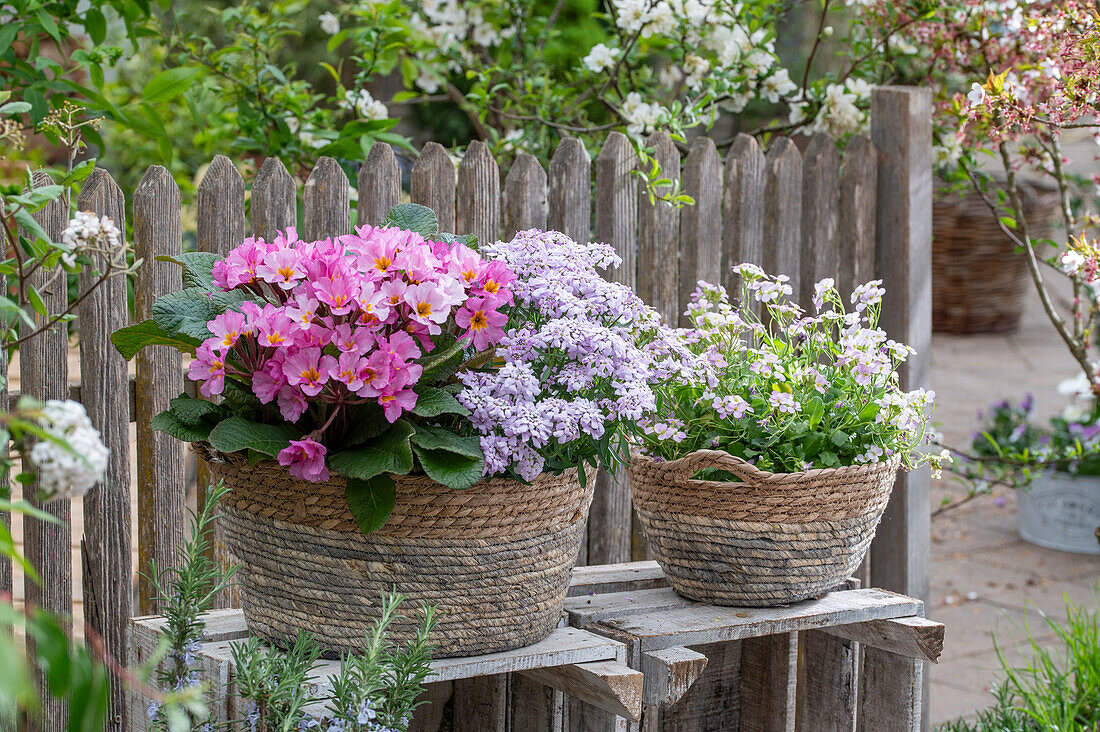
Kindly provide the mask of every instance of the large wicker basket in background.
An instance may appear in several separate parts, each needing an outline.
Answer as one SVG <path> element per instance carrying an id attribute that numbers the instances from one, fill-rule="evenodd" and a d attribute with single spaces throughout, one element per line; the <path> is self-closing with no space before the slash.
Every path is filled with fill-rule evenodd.
<path id="1" fill-rule="evenodd" d="M 1029 287 L 1026 260 L 1010 237 L 1002 230 L 990 208 L 976 192 L 971 191 L 964 196 L 956 194 L 938 195 L 933 202 L 933 329 L 939 332 L 958 334 L 1009 332 L 1018 327 L 1024 304 L 1024 295 Z M 1056 189 L 1045 183 L 1021 181 L 1020 188 L 1030 235 L 1034 241 L 1050 236 L 1051 224 L 1058 216 L 1060 197 Z"/>
<path id="2" fill-rule="evenodd" d="M 271 461 L 252 466 L 240 455 L 223 455 L 199 448 L 214 481 L 223 480 L 234 490 L 223 499 L 222 518 L 229 555 L 241 568 L 238 575 L 249 632 L 277 645 L 286 645 L 304 628 L 330 653 L 359 650 L 379 611 L 382 594 L 395 588 L 409 597 L 401 611 L 416 617 L 422 600 L 439 607 L 439 622 L 431 636 L 435 657 L 465 656 L 509 650 L 542 640 L 557 624 L 585 526 L 594 483 L 581 488 L 575 469 L 558 476 L 542 475 L 529 485 L 502 479 L 482 482 L 464 491 L 450 490 L 423 476 L 396 476 L 396 506 L 385 527 L 363 536 L 346 507 L 342 477 L 322 483 L 308 483 L 291 478 L 283 467 Z M 415 617 L 391 625 L 391 639 L 401 643 L 415 635 Z"/>
<path id="3" fill-rule="evenodd" d="M 872 539 L 891 492 L 900 461 L 898 456 L 882 463 L 782 474 L 767 473 L 723 451 L 701 450 L 678 460 L 666 462 L 635 454 L 629 469 L 632 499 L 654 553 L 675 591 L 691 599 L 720 605 L 765 606 L 789 603 L 815 597 L 840 586 L 859 566 Z M 709 467 L 727 470 L 743 482 L 723 482 L 692 479 L 695 472 Z"/>

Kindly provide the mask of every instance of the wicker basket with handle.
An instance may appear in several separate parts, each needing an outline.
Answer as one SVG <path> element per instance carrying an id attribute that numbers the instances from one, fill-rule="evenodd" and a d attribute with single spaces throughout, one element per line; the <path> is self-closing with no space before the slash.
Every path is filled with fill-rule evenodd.
<path id="1" fill-rule="evenodd" d="M 251 633 L 277 645 L 286 645 L 304 628 L 331 654 L 359 649 L 379 614 L 382 594 L 395 588 L 410 598 L 403 611 L 412 616 L 422 600 L 437 606 L 440 619 L 431 637 L 435 657 L 467 656 L 509 650 L 542 640 L 558 624 L 567 587 L 585 529 L 593 482 L 582 489 L 574 469 L 557 476 L 543 474 L 529 484 L 494 478 L 462 491 L 451 490 L 423 476 L 395 476 L 396 506 L 384 527 L 364 536 L 346 507 L 344 478 L 336 476 L 324 483 L 301 482 L 272 460 L 252 465 L 240 454 L 224 455 L 199 446 L 214 481 L 223 480 L 233 489 L 222 502 L 222 523 L 229 555 L 239 564 L 244 613 Z M 400 643 L 415 635 L 415 617 L 391 625 L 391 639 Z"/>
<path id="2" fill-rule="evenodd" d="M 872 539 L 891 492 L 901 456 L 880 463 L 789 473 L 769 473 L 723 451 L 701 450 L 674 461 L 660 461 L 636 453 L 629 468 L 632 499 L 653 551 L 674 590 L 691 599 L 721 605 L 766 606 L 794 602 L 820 595 L 841 585 L 859 566 Z M 729 471 L 742 482 L 697 480 L 692 477 L 706 467 Z"/>

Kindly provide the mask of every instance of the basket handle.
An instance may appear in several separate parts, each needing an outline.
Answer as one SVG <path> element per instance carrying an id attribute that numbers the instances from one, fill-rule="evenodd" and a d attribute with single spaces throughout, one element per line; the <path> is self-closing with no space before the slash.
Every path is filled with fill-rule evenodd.
<path id="1" fill-rule="evenodd" d="M 727 470 L 747 483 L 771 477 L 772 473 L 762 471 L 743 459 L 720 450 L 701 449 L 678 460 L 672 461 L 666 464 L 666 469 L 672 472 L 677 480 L 690 480 L 698 470 L 705 468 L 718 468 Z"/>

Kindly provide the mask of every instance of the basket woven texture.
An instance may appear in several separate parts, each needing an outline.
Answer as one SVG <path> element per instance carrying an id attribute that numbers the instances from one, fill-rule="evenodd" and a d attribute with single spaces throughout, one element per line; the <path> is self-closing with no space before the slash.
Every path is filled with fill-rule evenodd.
<path id="1" fill-rule="evenodd" d="M 977 193 L 971 192 L 964 196 L 954 194 L 936 197 L 933 202 L 933 329 L 939 332 L 958 334 L 1009 332 L 1018 328 L 1028 284 L 1026 260 L 1013 241 L 1000 228 L 988 206 Z M 1032 240 L 1050 236 L 1051 222 L 1059 215 L 1060 197 L 1056 190 L 1037 183 L 1021 183 L 1020 190 Z"/>
<path id="2" fill-rule="evenodd" d="M 875 464 L 781 474 L 761 471 L 743 460 L 722 451 L 700 450 L 678 460 L 666 462 L 635 454 L 629 469 L 632 499 L 654 553 L 675 591 L 690 599 L 719 605 L 772 606 L 817 597 L 839 586 L 858 568 L 872 539 L 891 492 L 901 456 Z M 692 479 L 693 474 L 706 467 L 727 470 L 744 482 L 723 482 Z"/>
<path id="3" fill-rule="evenodd" d="M 558 623 L 568 583 L 579 549 L 592 496 L 592 481 L 581 489 L 575 469 L 558 476 L 542 475 L 529 485 L 498 478 L 458 492 L 439 485 L 424 476 L 396 476 L 396 505 L 384 528 L 363 536 L 346 506 L 342 477 L 318 484 L 296 480 L 274 461 L 251 466 L 240 455 L 221 455 L 208 450 L 203 453 L 214 481 L 223 480 L 234 490 L 223 499 L 221 523 L 230 557 L 242 567 L 238 575 L 249 632 L 282 647 L 304 628 L 331 654 L 359 650 L 380 611 L 381 596 L 395 588 L 409 597 L 402 609 L 405 615 L 416 616 L 422 600 L 439 607 L 439 622 L 432 634 L 435 657 L 476 655 L 513 649 L 544 639 Z M 402 642 L 415 636 L 415 616 L 390 625 L 392 641 Z"/>

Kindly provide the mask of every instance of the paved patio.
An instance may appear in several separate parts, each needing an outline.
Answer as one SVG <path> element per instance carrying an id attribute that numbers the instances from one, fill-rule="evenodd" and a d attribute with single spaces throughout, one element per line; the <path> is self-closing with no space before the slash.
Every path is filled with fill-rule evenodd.
<path id="1" fill-rule="evenodd" d="M 1050 642 L 1053 637 L 1040 614 L 1064 617 L 1064 595 L 1096 610 L 1098 597 L 1093 590 L 1100 579 L 1100 558 L 1068 554 L 1032 546 L 1017 537 L 1017 510 L 1014 492 L 1004 490 L 941 514 L 932 521 L 932 589 L 928 614 L 948 626 L 942 661 L 931 669 L 930 717 L 933 724 L 972 714 L 991 702 L 990 685 L 1001 677 L 993 637 L 1005 648 L 1009 661 L 1021 658 L 1016 646 L 1028 622 L 1034 637 Z M 1026 391 L 1034 392 L 1041 415 L 1056 414 L 1065 403 L 1055 390 L 1060 381 L 1075 374 L 1073 363 L 1044 316 L 1037 298 L 1029 292 L 1027 312 L 1019 332 L 1006 336 L 934 336 L 932 384 L 937 393 L 936 419 L 949 445 L 964 445 L 975 425 L 975 413 L 998 398 L 1018 398 Z M 960 487 L 946 480 L 933 485 L 933 506 L 964 495 Z"/>

